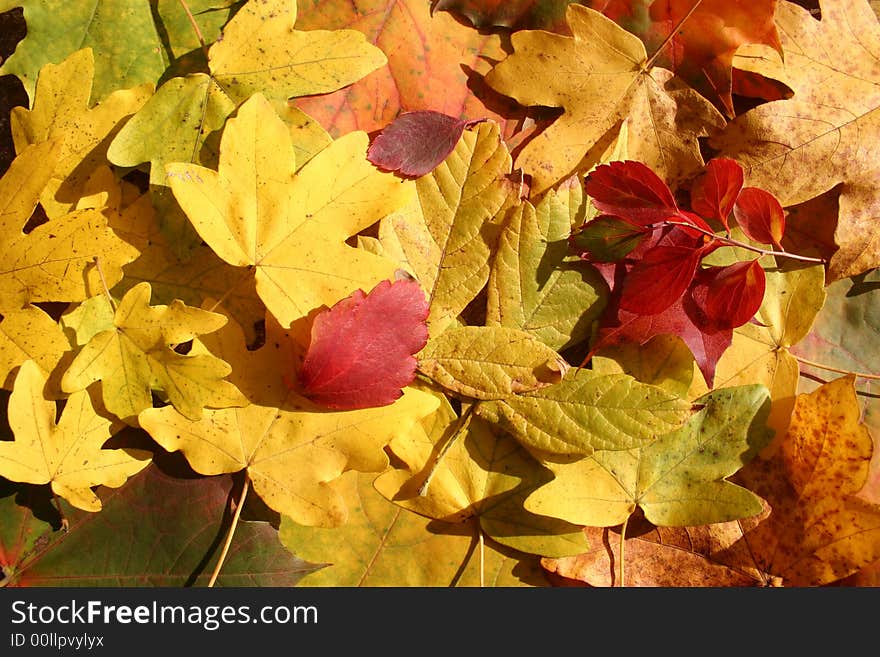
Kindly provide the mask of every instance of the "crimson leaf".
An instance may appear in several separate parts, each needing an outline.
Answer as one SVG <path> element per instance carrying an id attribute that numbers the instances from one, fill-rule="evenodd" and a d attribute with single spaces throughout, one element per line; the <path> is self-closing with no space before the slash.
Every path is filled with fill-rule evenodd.
<path id="1" fill-rule="evenodd" d="M 410 278 L 393 282 L 385 280 L 376 285 L 368 295 L 359 290 L 317 315 L 312 326 L 310 343 L 299 376 L 304 395 L 319 405 L 336 410 L 350 410 L 391 404 L 403 394 L 401 389 L 414 380 L 417 364 L 414 355 L 425 346 L 428 336 L 427 324 L 428 304 L 420 285 Z"/>
<path id="2" fill-rule="evenodd" d="M 693 300 L 705 314 L 709 322 L 720 328 L 735 328 L 748 322 L 759 309 L 763 300 L 766 284 L 765 274 L 763 269 L 757 260 L 739 262 L 723 267 L 711 267 L 701 270 L 696 276 L 691 293 Z"/>
<path id="3" fill-rule="evenodd" d="M 706 217 L 715 218 L 721 221 L 725 228 L 729 231 L 728 217 L 732 211 L 738 195 L 743 186 L 744 176 L 743 170 L 739 163 L 729 158 L 714 158 L 707 164 L 705 172 L 695 180 L 691 188 L 691 206 L 692 210 Z"/>
<path id="4" fill-rule="evenodd" d="M 652 315 L 663 311 L 675 302 L 688 288 L 693 278 L 702 256 L 701 250 L 682 246 L 659 245 L 646 252 L 643 258 L 636 262 L 624 280 L 620 305 L 622 309 L 642 315 Z"/>
<path id="5" fill-rule="evenodd" d="M 649 167 L 641 162 L 628 160 L 599 165 L 588 175 L 585 185 L 585 191 L 592 198 L 594 206 L 603 213 L 629 220 L 640 225 L 648 225 L 661 222 L 670 217 L 678 215 L 679 211 L 673 195 L 666 183 Z"/>
<path id="6" fill-rule="evenodd" d="M 481 120 L 470 121 L 460 119 L 432 110 L 420 110 L 401 114 L 380 132 L 374 139 L 367 152 L 367 159 L 381 169 L 398 173 L 408 177 L 419 177 L 428 173 L 438 166 L 452 152 L 465 129 Z"/>
<path id="7" fill-rule="evenodd" d="M 736 221 L 748 237 L 763 244 L 771 244 L 781 250 L 780 244 L 785 230 L 785 213 L 779 201 L 775 196 L 763 189 L 752 187 L 746 187 L 740 193 L 737 199 L 733 210 Z"/>

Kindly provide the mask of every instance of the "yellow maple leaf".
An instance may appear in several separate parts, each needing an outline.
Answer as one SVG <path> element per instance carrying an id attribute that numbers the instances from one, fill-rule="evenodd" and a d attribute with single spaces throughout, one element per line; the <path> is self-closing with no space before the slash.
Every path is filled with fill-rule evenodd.
<path id="1" fill-rule="evenodd" d="M 76 392 L 67 399 L 60 418 L 56 424 L 56 403 L 42 398 L 46 377 L 34 361 L 28 360 L 23 363 L 16 378 L 8 409 L 9 422 L 15 437 L 14 441 L 0 441 L 0 475 L 14 481 L 36 484 L 50 483 L 54 493 L 64 498 L 74 506 L 87 511 L 99 511 L 102 503 L 90 488 L 99 485 L 118 487 L 151 462 L 152 455 L 149 451 L 130 449 L 102 449 L 103 444 L 115 433 L 124 427 L 122 423 L 97 412 L 87 391 Z"/>
<path id="2" fill-rule="evenodd" d="M 703 165 L 698 139 L 724 127 L 725 119 L 712 104 L 665 69 L 653 66 L 641 40 L 598 12 L 578 4 L 570 4 L 566 15 L 572 37 L 539 30 L 519 30 L 510 35 L 514 52 L 492 69 L 485 79 L 496 91 L 513 97 L 522 104 L 564 108 L 563 114 L 524 147 L 515 163 L 533 177 L 533 192 L 540 193 L 573 173 L 590 167 L 588 152 L 596 147 L 628 117 L 627 153 L 629 158 L 646 163 L 673 187 L 697 172 Z"/>
<path id="3" fill-rule="evenodd" d="M 783 52 L 783 65 L 776 54 L 753 47 L 737 61 L 754 71 L 781 80 L 795 92 L 791 98 L 762 104 L 736 118 L 721 135 L 711 140 L 712 146 L 743 163 L 747 185 L 762 187 L 775 194 L 785 207 L 815 198 L 842 183 L 834 240 L 839 246 L 828 265 L 828 282 L 857 275 L 880 265 L 880 241 L 876 228 L 880 205 L 877 178 L 880 173 L 872 146 L 880 136 L 880 75 L 875 64 L 875 55 L 880 49 L 880 22 L 864 0 L 821 0 L 821 21 L 793 2 L 780 2 L 776 15 Z M 828 216 L 828 223 L 834 223 L 836 217 Z"/>
<path id="4" fill-rule="evenodd" d="M 338 478 L 345 471 L 379 472 L 388 466 L 388 458 L 382 448 L 394 437 L 407 432 L 420 419 L 434 412 L 439 402 L 432 396 L 413 388 L 406 388 L 402 397 L 390 405 L 350 411 L 328 412 L 288 389 L 283 380 L 294 363 L 296 344 L 277 322 L 267 321 L 267 339 L 264 346 L 251 352 L 247 349 L 240 329 L 232 323 L 202 343 L 233 366 L 233 379 L 253 403 L 242 408 L 206 409 L 201 419 L 193 422 L 170 406 L 145 409 L 138 418 L 140 424 L 165 450 L 182 452 L 194 470 L 205 475 L 246 471 L 255 491 L 268 506 L 304 525 L 333 526 L 344 524 L 348 514 L 344 498 L 338 490 Z"/>
<path id="5" fill-rule="evenodd" d="M 106 162 L 108 144 L 127 117 L 134 114 L 153 93 L 153 84 L 146 84 L 130 89 L 115 91 L 93 108 L 89 106 L 95 67 L 92 48 L 84 48 L 71 54 L 60 64 L 47 64 L 40 70 L 32 109 L 13 107 L 10 114 L 11 129 L 16 151 L 20 153 L 27 145 L 63 137 L 63 145 L 52 178 L 39 198 L 50 219 L 69 212 L 78 199 L 81 188 L 93 168 Z"/>
<path id="6" fill-rule="evenodd" d="M 169 185 L 179 203 L 204 241 L 229 265 L 254 268 L 258 294 L 271 312 L 285 327 L 322 305 L 331 305 L 359 288 L 370 289 L 380 280 L 394 276 L 395 263 L 361 249 L 349 247 L 344 241 L 401 206 L 412 192 L 411 185 L 373 167 L 366 159 L 367 133 L 353 132 L 335 141 L 315 155 L 302 169 L 297 170 L 289 129 L 262 95 L 256 94 L 242 105 L 235 118 L 228 122 L 222 137 L 218 172 L 195 164 L 173 163 L 166 166 Z"/>
<path id="7" fill-rule="evenodd" d="M 205 406 L 219 407 L 247 403 L 236 387 L 224 379 L 230 372 L 230 365 L 208 354 L 179 354 L 174 347 L 192 340 L 195 336 L 217 330 L 227 322 L 226 316 L 187 306 L 177 299 L 166 306 L 150 306 L 151 288 L 147 282 L 133 287 L 122 299 L 115 311 L 112 326 L 95 333 L 74 359 L 61 380 L 62 389 L 70 393 L 82 389 L 101 379 L 103 399 L 107 409 L 123 420 L 130 421 L 141 411 L 152 406 L 151 390 L 163 390 L 172 404 L 188 417 L 199 418 Z"/>
<path id="8" fill-rule="evenodd" d="M 118 237 L 108 225 L 107 219 L 100 211 L 93 209 L 77 210 L 41 224 L 26 234 L 23 230 L 56 166 L 63 144 L 59 138 L 26 147 L 14 160 L 0 182 L 0 251 L 5 255 L 0 269 L 0 312 L 22 308 L 29 303 L 80 301 L 102 289 L 103 283 L 113 285 L 122 277 L 122 266 L 137 257 L 137 250 Z M 96 264 L 100 257 L 101 269 Z"/>
<path id="9" fill-rule="evenodd" d="M 39 307 L 30 305 L 18 310 L 4 312 L 0 327 L 0 378 L 4 389 L 11 390 L 15 378 L 14 373 L 24 362 L 31 360 L 38 365 L 42 373 L 48 377 L 48 382 L 43 394 L 47 399 L 58 399 L 66 396 L 60 389 L 60 376 L 69 363 L 71 346 L 61 325 Z"/>
<path id="10" fill-rule="evenodd" d="M 737 474 L 737 481 L 765 499 L 769 507 L 760 518 L 743 522 L 746 533 L 743 539 L 761 571 L 777 577 L 787 586 L 820 586 L 843 578 L 880 558 L 880 506 L 862 500 L 857 495 L 866 482 L 873 449 L 872 437 L 860 420 L 861 411 L 855 388 L 855 376 L 847 375 L 797 397 L 788 434 L 770 458 L 758 458 Z"/>

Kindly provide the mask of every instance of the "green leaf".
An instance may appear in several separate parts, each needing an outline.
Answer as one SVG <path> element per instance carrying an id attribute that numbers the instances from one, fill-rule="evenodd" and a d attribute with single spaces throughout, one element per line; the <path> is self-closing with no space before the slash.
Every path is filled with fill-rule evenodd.
<path id="1" fill-rule="evenodd" d="M 555 479 L 529 496 L 525 503 L 527 510 L 564 519 L 572 523 L 597 527 L 614 526 L 622 523 L 638 508 L 642 509 L 647 520 L 658 526 L 691 526 L 715 523 L 757 515 L 762 511 L 761 499 L 749 491 L 726 480 L 752 459 L 773 438 L 766 426 L 770 396 L 761 384 L 717 390 L 699 399 L 702 409 L 680 428 L 662 436 L 644 447 L 628 450 L 595 452 L 590 458 L 568 463 L 545 462 L 555 475 Z"/>
<path id="2" fill-rule="evenodd" d="M 551 453 L 589 455 L 595 450 L 614 450 L 629 449 L 649 443 L 656 437 L 681 425 L 691 415 L 691 404 L 658 387 L 644 384 L 627 375 L 602 375 L 586 369 L 571 368 L 558 384 L 537 391 L 527 392 L 501 400 L 480 403 L 476 411 L 478 415 L 498 424 L 527 447 Z"/>
<path id="3" fill-rule="evenodd" d="M 122 489 L 99 489 L 104 509 L 99 513 L 85 513 L 62 503 L 62 508 L 69 525 L 68 531 L 55 530 L 41 518 L 58 518 L 49 498 L 33 487 L 0 485 L 0 561 L 9 586 L 177 587 L 206 585 L 219 556 L 222 541 L 215 540 L 227 530 L 229 518 L 226 514 L 233 485 L 231 476 L 194 478 L 169 474 L 153 465 L 131 478 Z M 266 521 L 239 521 L 216 586 L 293 586 L 319 566 L 291 556 L 279 541 L 277 531 Z"/>
<path id="4" fill-rule="evenodd" d="M 568 193 L 550 191 L 536 206 L 526 201 L 512 209 L 500 237 L 489 280 L 487 303 L 487 324 L 516 328 L 531 334 L 553 349 L 562 350 L 588 338 L 594 323 L 604 309 L 607 298 L 607 286 L 597 272 L 570 255 L 568 240 L 571 232 L 572 208 Z"/>
<path id="5" fill-rule="evenodd" d="M 513 328 L 476 326 L 464 326 L 449 329 L 430 340 L 418 356 L 420 372 L 455 394 L 482 400 L 502 399 L 521 392 L 536 390 L 559 382 L 569 366 L 556 352 L 529 334 Z"/>

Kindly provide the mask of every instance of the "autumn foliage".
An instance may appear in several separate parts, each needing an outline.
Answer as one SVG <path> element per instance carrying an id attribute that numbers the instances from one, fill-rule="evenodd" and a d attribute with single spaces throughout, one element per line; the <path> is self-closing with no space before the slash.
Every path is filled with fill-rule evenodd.
<path id="1" fill-rule="evenodd" d="M 0 19 L 27 29 L 7 47 L 0 70 L 26 100 L 10 104 L 0 191 L 0 368 L 6 421 L 0 439 L 0 561 L 3 585 L 182 586 L 876 586 L 880 569 L 880 414 L 876 394 L 880 294 L 876 142 L 878 19 L 867 0 L 790 1 L 638 0 L 559 2 L 465 0 L 263 1 L 188 0 L 90 16 L 81 2 L 47 13 L 36 0 L 0 0 Z"/>

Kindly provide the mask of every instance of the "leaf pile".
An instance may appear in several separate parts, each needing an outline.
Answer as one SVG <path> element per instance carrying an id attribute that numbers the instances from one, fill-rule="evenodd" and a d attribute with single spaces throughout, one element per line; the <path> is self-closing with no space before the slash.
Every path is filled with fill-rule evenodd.
<path id="1" fill-rule="evenodd" d="M 822 0 L 817 13 L 788 0 L 563 2 L 460 0 L 169 2 L 89 13 L 75 3 L 51 12 L 39 0 L 7 0 L 0 12 L 18 12 L 27 32 L 0 65 L 0 74 L 14 76 L 26 101 L 8 113 L 10 162 L 0 179 L 0 364 L 5 422 L 0 441 L 0 559 L 4 586 L 52 586 L 71 578 L 97 585 L 215 586 L 824 586 L 869 583 L 880 561 L 880 457 L 875 389 L 878 313 L 875 142 L 877 17 L 863 0 Z"/>

